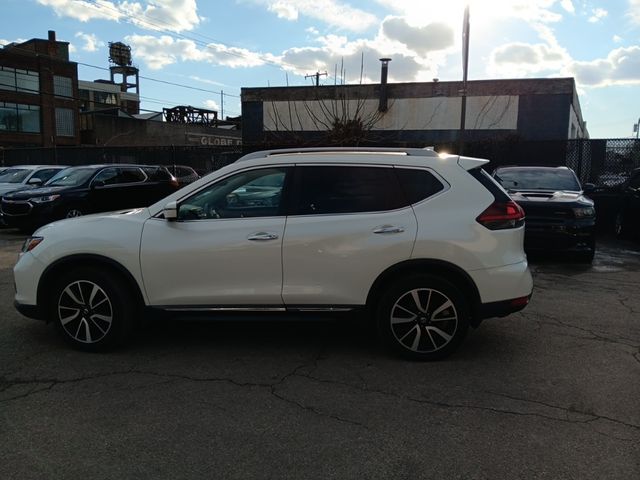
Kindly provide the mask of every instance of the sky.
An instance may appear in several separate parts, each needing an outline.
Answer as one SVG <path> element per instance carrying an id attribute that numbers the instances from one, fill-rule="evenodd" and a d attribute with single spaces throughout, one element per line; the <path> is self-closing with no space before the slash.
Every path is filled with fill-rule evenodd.
<path id="1" fill-rule="evenodd" d="M 581 106 L 591 138 L 620 138 L 633 136 L 633 125 L 640 118 L 640 0 L 198 0 L 0 0 L 0 44 L 47 37 L 47 30 L 55 30 L 58 40 L 70 42 L 71 60 L 78 62 L 80 80 L 108 78 L 108 42 L 121 41 L 131 46 L 133 61 L 140 71 L 141 108 L 158 111 L 165 107 L 184 105 L 222 110 L 225 116 L 240 115 L 240 88 L 311 84 L 316 78 L 304 77 L 321 71 L 320 84 L 380 82 L 380 57 L 390 57 L 389 76 L 390 82 L 453 81 L 462 79 L 462 22 L 465 5 L 469 5 L 471 30 L 468 80 L 489 79 L 575 77 Z"/>

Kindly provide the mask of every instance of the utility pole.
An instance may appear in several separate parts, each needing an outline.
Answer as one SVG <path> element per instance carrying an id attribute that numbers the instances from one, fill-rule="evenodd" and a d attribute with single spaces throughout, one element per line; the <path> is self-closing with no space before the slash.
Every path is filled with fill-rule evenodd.
<path id="1" fill-rule="evenodd" d="M 224 120 L 224 94 L 222 90 L 221 91 L 220 93 L 221 97 L 221 116 L 220 120 Z"/>
<path id="2" fill-rule="evenodd" d="M 468 59 L 469 49 L 469 36 L 470 32 L 469 11 L 469 6 L 467 5 L 464 12 L 463 27 L 463 42 L 462 49 L 463 71 L 463 82 L 461 94 L 461 113 L 459 137 L 458 155 L 462 155 L 464 152 L 464 144 L 466 112 L 467 94 Z"/>
<path id="3" fill-rule="evenodd" d="M 315 77 L 316 81 L 314 85 L 319 86 L 319 78 L 321 75 L 326 76 L 328 75 L 326 71 L 322 73 L 321 72 L 317 72 L 314 74 L 305 75 L 305 79 L 312 77 Z"/>
<path id="4" fill-rule="evenodd" d="M 636 135 L 636 139 L 639 139 L 640 137 L 640 118 L 639 118 L 637 123 L 633 125 L 633 131 Z"/>

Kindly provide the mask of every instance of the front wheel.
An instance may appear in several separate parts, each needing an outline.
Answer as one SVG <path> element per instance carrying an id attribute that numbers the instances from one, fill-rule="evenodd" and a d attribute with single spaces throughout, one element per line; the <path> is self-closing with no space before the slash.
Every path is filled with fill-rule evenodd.
<path id="1" fill-rule="evenodd" d="M 378 330 L 382 338 L 394 351 L 407 358 L 419 360 L 435 360 L 445 358 L 456 350 L 464 338 L 468 329 L 469 309 L 468 303 L 458 288 L 444 278 L 428 275 L 415 275 L 393 283 L 382 296 L 377 312 Z"/>
<path id="2" fill-rule="evenodd" d="M 92 269 L 78 269 L 63 275 L 56 283 L 50 298 L 49 313 L 55 322 L 58 331 L 67 343 L 78 349 L 88 351 L 103 351 L 123 343 L 128 339 L 132 330 L 134 313 L 134 300 L 129 293 L 115 277 L 108 273 Z"/>

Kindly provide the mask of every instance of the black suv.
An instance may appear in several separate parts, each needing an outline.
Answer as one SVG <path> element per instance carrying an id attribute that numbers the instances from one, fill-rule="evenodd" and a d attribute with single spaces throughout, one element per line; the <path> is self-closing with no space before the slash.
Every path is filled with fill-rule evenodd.
<path id="1" fill-rule="evenodd" d="M 594 202 L 583 195 L 583 190 L 578 179 L 573 171 L 566 167 L 501 167 L 494 171 L 493 176 L 507 191 L 513 200 L 523 208 L 526 214 L 524 247 L 527 252 L 538 251 L 565 251 L 574 253 L 580 261 L 592 262 L 595 252 L 595 215 Z"/>
<path id="2" fill-rule="evenodd" d="M 618 194 L 618 207 L 615 218 L 615 231 L 618 236 L 631 236 L 640 237 L 640 167 L 632 171 L 628 179 L 622 185 Z"/>
<path id="3" fill-rule="evenodd" d="M 90 165 L 68 168 L 55 175 L 43 187 L 6 194 L 2 199 L 1 206 L 3 217 L 7 225 L 25 230 L 32 230 L 55 220 L 80 216 L 87 214 L 147 206 L 170 194 L 179 188 L 177 181 L 164 167 L 140 165 Z"/>

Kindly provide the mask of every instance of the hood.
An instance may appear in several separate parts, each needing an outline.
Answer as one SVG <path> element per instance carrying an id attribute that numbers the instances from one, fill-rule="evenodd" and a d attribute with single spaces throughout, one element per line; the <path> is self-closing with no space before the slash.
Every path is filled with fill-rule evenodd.
<path id="1" fill-rule="evenodd" d="M 22 186 L 22 188 L 7 194 L 3 195 L 5 198 L 13 200 L 26 200 L 33 197 L 40 196 L 45 196 L 54 194 L 63 191 L 67 190 L 72 187 L 59 186 L 51 187 L 40 187 L 34 188 Z M 1 189 L 0 194 L 2 194 Z"/>
<path id="2" fill-rule="evenodd" d="M 582 194 L 582 192 L 568 191 L 527 190 L 517 191 L 510 190 L 509 193 L 510 197 L 517 203 L 524 203 L 540 205 L 557 205 L 582 204 L 590 206 L 594 205 L 593 201 Z"/>
<path id="3" fill-rule="evenodd" d="M 10 192 L 11 192 L 28 189 L 32 189 L 33 187 L 29 185 L 27 185 L 20 183 L 0 183 L 0 196 L 2 196 Z"/>
<path id="4" fill-rule="evenodd" d="M 150 217 L 149 212 L 147 208 L 136 208 L 88 215 L 61 220 L 50 223 L 38 229 L 34 235 L 45 233 L 49 230 L 63 230 L 71 227 L 85 229 L 91 229 L 94 224 L 111 224 L 113 229 L 113 224 L 122 221 L 144 221 Z"/>

